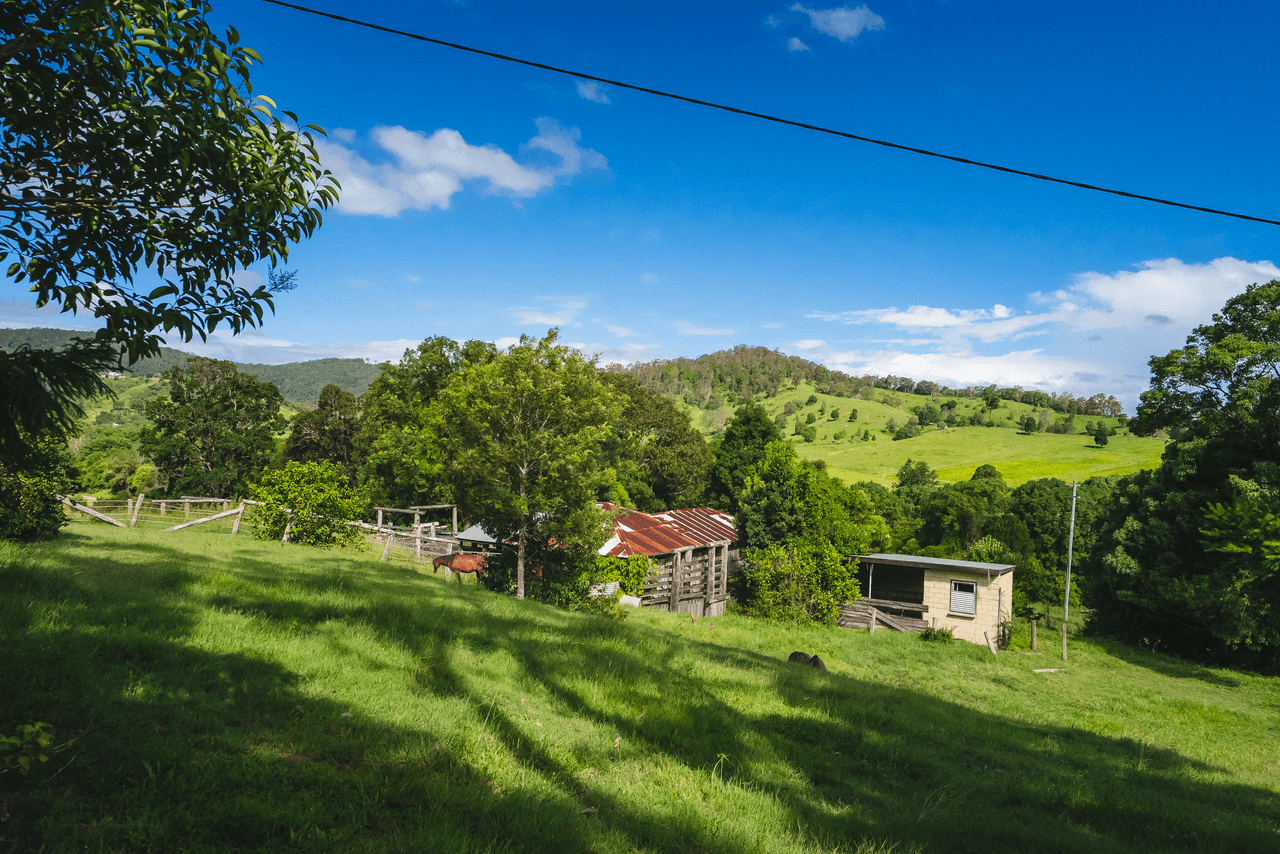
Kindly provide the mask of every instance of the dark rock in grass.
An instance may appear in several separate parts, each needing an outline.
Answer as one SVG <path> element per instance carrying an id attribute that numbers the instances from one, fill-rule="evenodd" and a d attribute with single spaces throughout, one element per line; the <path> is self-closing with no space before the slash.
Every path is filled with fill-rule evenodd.
<path id="1" fill-rule="evenodd" d="M 827 670 L 826 665 L 817 655 L 811 656 L 801 651 L 795 651 L 789 656 L 788 661 L 794 663 L 810 666 L 820 670 Z"/>

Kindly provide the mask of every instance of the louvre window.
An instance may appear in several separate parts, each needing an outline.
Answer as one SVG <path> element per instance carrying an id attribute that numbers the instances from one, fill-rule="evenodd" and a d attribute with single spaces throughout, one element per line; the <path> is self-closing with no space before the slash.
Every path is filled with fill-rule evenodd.
<path id="1" fill-rule="evenodd" d="M 954 613 L 967 614 L 976 614 L 976 584 L 972 582 L 951 581 L 951 594 L 950 611 Z"/>

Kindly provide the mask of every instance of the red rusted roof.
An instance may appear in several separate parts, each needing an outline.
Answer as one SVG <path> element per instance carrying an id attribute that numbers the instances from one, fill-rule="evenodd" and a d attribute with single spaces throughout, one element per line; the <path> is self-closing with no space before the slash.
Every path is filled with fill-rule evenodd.
<path id="1" fill-rule="evenodd" d="M 651 514 L 620 508 L 614 505 L 602 504 L 602 509 L 621 513 L 615 520 L 612 535 L 599 551 L 602 555 L 624 557 L 634 555 L 646 555 L 653 556 L 670 553 L 681 549 L 708 545 L 712 543 L 737 539 L 733 516 L 708 508 L 695 508 Z"/>

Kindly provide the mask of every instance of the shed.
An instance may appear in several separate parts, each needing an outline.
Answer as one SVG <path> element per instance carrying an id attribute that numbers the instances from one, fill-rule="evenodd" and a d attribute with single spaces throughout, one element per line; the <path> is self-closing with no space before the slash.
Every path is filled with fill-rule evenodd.
<path id="1" fill-rule="evenodd" d="M 642 599 L 643 605 L 700 616 L 717 616 L 723 613 L 728 599 L 728 579 L 738 568 L 737 533 L 733 516 L 710 508 L 687 508 L 651 514 L 601 503 L 602 509 L 615 514 L 611 536 L 599 550 L 599 554 L 613 557 L 646 556 L 650 561 L 650 570 Z"/>
<path id="2" fill-rule="evenodd" d="M 994 641 L 998 635 L 1000 623 L 1011 615 L 1013 565 L 987 563 L 907 555 L 872 554 L 859 556 L 858 576 L 864 599 L 845 605 L 840 624 L 849 627 L 869 627 L 873 608 L 882 616 L 881 623 L 900 630 L 918 631 L 930 625 L 950 628 L 956 637 L 974 643 L 985 644 L 984 631 Z"/>

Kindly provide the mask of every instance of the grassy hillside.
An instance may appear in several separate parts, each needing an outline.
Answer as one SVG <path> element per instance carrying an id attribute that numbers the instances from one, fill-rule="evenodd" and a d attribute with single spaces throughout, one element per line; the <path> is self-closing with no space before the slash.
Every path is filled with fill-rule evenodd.
<path id="1" fill-rule="evenodd" d="M 790 628 L 733 616 L 698 620 L 646 610 L 620 624 L 521 602 L 348 552 L 328 553 L 196 530 L 170 535 L 77 523 L 55 544 L 24 550 L 0 545 L 0 642 L 5 648 L 0 733 L 37 720 L 54 725 L 54 756 L 29 775 L 0 774 L 0 848 L 8 850 L 598 851 L 762 852 L 813 851 L 1265 851 L 1280 841 L 1280 681 L 1198 667 L 1114 646 L 1075 641 L 1065 673 L 1032 672 L 1064 665 L 1053 654 L 927 644 L 900 634 Z M 784 662 L 794 648 L 818 653 L 828 662 L 826 673 Z"/>
<path id="2" fill-rule="evenodd" d="M 1042 477 L 1086 479 L 1093 476 L 1119 475 L 1156 467 L 1164 448 L 1164 440 L 1131 436 L 1120 425 L 1119 419 L 1099 416 L 1075 416 L 1075 428 L 1082 431 L 1088 422 L 1101 422 L 1119 430 L 1106 446 L 1098 447 L 1090 436 L 1079 434 L 1025 434 L 1014 427 L 1028 414 L 1039 414 L 1038 408 L 1011 401 L 1001 401 L 999 408 L 987 414 L 981 399 L 918 395 L 870 389 L 867 400 L 823 395 L 805 383 L 761 403 L 771 416 L 782 414 L 788 401 L 795 407 L 784 431 L 797 445 L 802 458 L 826 460 L 830 472 L 848 483 L 869 479 L 890 486 L 899 468 L 909 458 L 928 462 L 944 481 L 967 480 L 979 464 L 995 464 L 1011 485 Z M 997 423 L 995 427 L 930 428 L 915 438 L 894 441 L 887 429 L 890 422 L 900 426 L 912 415 L 912 409 L 931 403 L 936 406 L 954 400 L 957 414 L 967 417 L 980 411 Z M 803 423 L 810 412 L 816 415 L 817 442 L 805 443 L 791 433 L 797 416 Z M 850 411 L 858 410 L 857 421 L 848 422 Z M 805 405 L 811 394 L 819 398 L 814 404 Z M 838 419 L 829 418 L 833 409 L 839 412 Z M 862 439 L 867 430 L 875 440 Z M 834 438 L 839 431 L 846 434 L 842 440 Z M 1054 413 L 1054 421 L 1065 417 Z"/>

